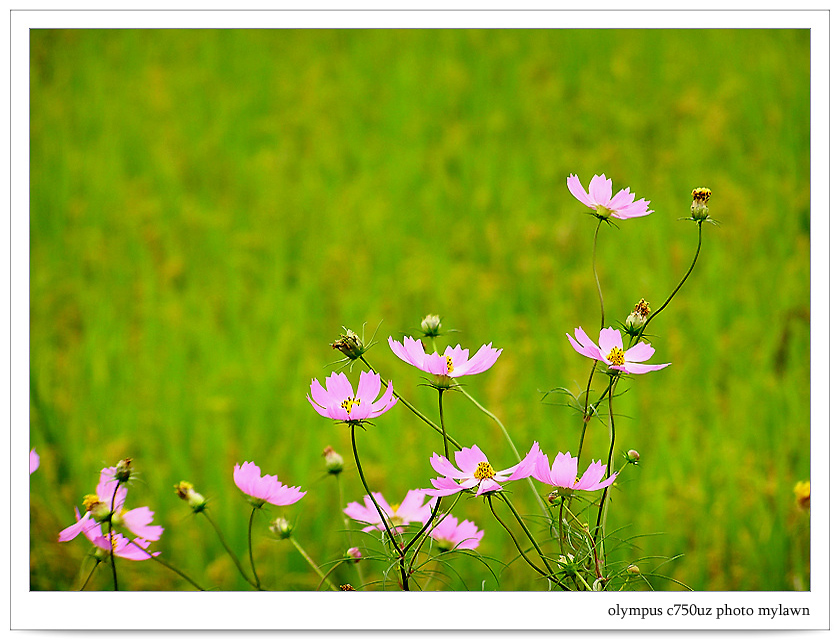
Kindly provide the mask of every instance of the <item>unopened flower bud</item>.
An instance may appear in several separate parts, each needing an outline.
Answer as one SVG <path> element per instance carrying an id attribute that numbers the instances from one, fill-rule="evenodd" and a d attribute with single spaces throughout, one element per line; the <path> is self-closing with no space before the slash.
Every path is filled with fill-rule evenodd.
<path id="1" fill-rule="evenodd" d="M 712 194 L 711 190 L 704 187 L 693 189 L 692 193 L 691 218 L 696 221 L 702 221 L 709 218 L 709 211 L 707 203 Z"/>
<path id="2" fill-rule="evenodd" d="M 801 510 L 810 510 L 810 481 L 801 481 L 796 483 L 794 490 L 797 504 Z"/>
<path id="3" fill-rule="evenodd" d="M 629 463 L 633 464 L 637 464 L 640 458 L 640 455 L 638 451 L 631 449 L 626 452 L 626 457 Z"/>
<path id="4" fill-rule="evenodd" d="M 194 491 L 193 486 L 190 482 L 182 481 L 175 486 L 175 492 L 181 499 L 186 501 L 192 510 L 197 513 L 203 510 L 207 506 L 207 501 L 202 494 Z"/>
<path id="5" fill-rule="evenodd" d="M 116 466 L 115 475 L 116 480 L 120 483 L 126 483 L 130 479 L 132 471 L 131 466 L 132 458 L 126 458 L 119 461 Z"/>
<path id="6" fill-rule="evenodd" d="M 343 457 L 334 450 L 331 446 L 327 446 L 322 453 L 325 459 L 326 466 L 328 473 L 336 475 L 341 473 L 344 468 L 344 462 Z"/>
<path id="7" fill-rule="evenodd" d="M 641 573 L 639 567 L 634 564 L 630 564 L 632 565 L 628 565 L 627 569 L 628 573 L 632 574 L 637 575 Z"/>
<path id="8" fill-rule="evenodd" d="M 592 586 L 592 590 L 598 592 L 603 591 L 604 587 L 604 582 L 605 582 L 603 578 L 598 578 L 593 582 Z"/>
<path id="9" fill-rule="evenodd" d="M 650 312 L 650 305 L 643 297 L 635 306 L 633 310 L 628 316 L 625 322 L 626 329 L 630 335 L 638 335 L 645 325 Z"/>
<path id="10" fill-rule="evenodd" d="M 441 333 L 441 318 L 437 315 L 427 315 L 421 322 L 420 327 L 425 337 L 429 337 L 431 338 L 438 337 Z"/>
<path id="11" fill-rule="evenodd" d="M 344 333 L 340 335 L 338 339 L 330 344 L 331 347 L 338 350 L 347 357 L 352 360 L 356 359 L 362 356 L 366 350 L 360 337 L 352 330 L 343 327 Z"/>
<path id="12" fill-rule="evenodd" d="M 269 528 L 272 534 L 273 534 L 280 539 L 287 539 L 291 537 L 293 529 L 292 525 L 284 517 L 279 517 L 272 522 Z"/>
<path id="13" fill-rule="evenodd" d="M 345 553 L 345 559 L 351 562 L 355 563 L 359 563 L 362 558 L 362 554 L 360 550 L 356 547 L 350 547 Z"/>

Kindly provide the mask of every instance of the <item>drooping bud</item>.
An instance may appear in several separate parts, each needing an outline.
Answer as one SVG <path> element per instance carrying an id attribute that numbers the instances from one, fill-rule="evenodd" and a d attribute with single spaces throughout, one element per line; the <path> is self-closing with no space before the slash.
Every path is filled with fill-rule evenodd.
<path id="1" fill-rule="evenodd" d="M 350 547 L 345 553 L 345 559 L 349 561 L 349 562 L 358 563 L 362 560 L 362 554 L 358 547 Z"/>
<path id="2" fill-rule="evenodd" d="M 131 465 L 132 459 L 130 458 L 126 458 L 117 462 L 115 473 L 115 477 L 118 482 L 122 484 L 126 483 L 130 479 L 132 471 Z"/>
<path id="3" fill-rule="evenodd" d="M 203 495 L 195 491 L 192 484 L 185 481 L 180 481 L 175 487 L 175 492 L 181 499 L 186 501 L 190 507 L 195 513 L 199 513 L 206 508 L 207 502 Z"/>
<path id="4" fill-rule="evenodd" d="M 627 461 L 631 464 L 637 464 L 640 458 L 639 452 L 633 449 L 629 449 L 625 454 Z"/>
<path id="5" fill-rule="evenodd" d="M 704 187 L 700 187 L 693 190 L 692 193 L 691 218 L 698 222 L 706 220 L 709 218 L 709 213 L 708 202 L 712 194 L 710 189 Z"/>
<path id="6" fill-rule="evenodd" d="M 281 539 L 287 539 L 291 537 L 293 529 L 293 527 L 284 517 L 279 517 L 272 522 L 269 528 L 272 534 Z"/>
<path id="7" fill-rule="evenodd" d="M 328 473 L 335 475 L 340 474 L 344 468 L 344 462 L 343 457 L 334 450 L 331 446 L 327 446 L 324 450 L 322 454 L 325 458 L 325 462 Z"/>
<path id="8" fill-rule="evenodd" d="M 433 315 L 429 314 L 421 322 L 420 326 L 423 336 L 433 338 L 441 335 L 441 318 L 437 315 Z"/>
<path id="9" fill-rule="evenodd" d="M 633 564 L 629 565 L 628 565 L 627 569 L 628 573 L 636 575 L 641 574 L 640 569 L 637 565 Z"/>
<path id="10" fill-rule="evenodd" d="M 352 360 L 358 359 L 365 353 L 366 349 L 358 334 L 351 330 L 343 326 L 344 333 L 340 335 L 338 339 L 330 344 L 331 347 L 338 350 L 347 357 Z"/>

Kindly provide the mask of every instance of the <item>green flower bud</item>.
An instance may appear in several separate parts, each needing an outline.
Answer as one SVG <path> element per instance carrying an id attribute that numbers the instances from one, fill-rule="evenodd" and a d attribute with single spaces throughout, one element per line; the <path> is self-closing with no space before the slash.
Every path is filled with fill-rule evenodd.
<path id="1" fill-rule="evenodd" d="M 638 575 L 641 573 L 639 568 L 636 564 L 632 564 L 627 567 L 628 574 L 629 573 L 634 575 Z"/>
<path id="2" fill-rule="evenodd" d="M 280 539 L 287 539 L 291 537 L 293 529 L 292 525 L 284 517 L 279 517 L 272 522 L 269 528 L 272 534 L 273 534 Z"/>
<path id="3" fill-rule="evenodd" d="M 345 553 L 345 559 L 349 561 L 349 562 L 358 563 L 362 560 L 362 554 L 360 550 L 356 547 L 350 547 Z"/>
<path id="4" fill-rule="evenodd" d="M 194 513 L 198 513 L 206 508 L 207 502 L 204 496 L 194 490 L 192 484 L 186 481 L 182 481 L 175 486 L 175 492 L 181 499 L 186 501 Z"/>
<path id="5" fill-rule="evenodd" d="M 120 460 L 116 466 L 115 477 L 118 482 L 122 484 L 127 482 L 130 478 L 132 470 L 131 469 L 131 458 L 125 458 L 127 459 Z"/>
<path id="6" fill-rule="evenodd" d="M 421 322 L 420 327 L 425 337 L 429 337 L 433 338 L 441 335 L 441 318 L 437 315 L 427 315 Z"/>
<path id="7" fill-rule="evenodd" d="M 331 446 L 327 446 L 322 453 L 325 459 L 326 466 L 328 473 L 335 475 L 340 474 L 344 468 L 344 462 L 343 457 L 334 450 Z"/>
<path id="8" fill-rule="evenodd" d="M 711 190 L 704 187 L 693 189 L 692 194 L 691 219 L 698 221 L 703 221 L 709 219 L 709 209 L 707 204 L 712 194 Z"/>
<path id="9" fill-rule="evenodd" d="M 626 451 L 625 455 L 628 462 L 632 464 L 637 464 L 640 458 L 639 452 L 633 449 Z"/>
<path id="10" fill-rule="evenodd" d="M 338 339 L 330 344 L 331 347 L 338 350 L 347 357 L 352 360 L 358 359 L 365 353 L 366 349 L 358 334 L 351 330 L 343 326 L 344 333 L 340 335 Z"/>

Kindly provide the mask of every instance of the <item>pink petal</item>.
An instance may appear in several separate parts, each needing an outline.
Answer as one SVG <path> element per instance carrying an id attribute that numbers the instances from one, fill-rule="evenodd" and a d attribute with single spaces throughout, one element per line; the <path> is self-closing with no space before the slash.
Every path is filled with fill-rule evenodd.
<path id="1" fill-rule="evenodd" d="M 552 483 L 550 475 L 550 468 L 548 462 L 548 458 L 545 454 L 541 453 L 536 459 L 531 475 L 542 483 L 551 485 Z"/>
<path id="2" fill-rule="evenodd" d="M 645 216 L 654 212 L 648 209 L 649 201 L 643 200 L 639 200 L 625 207 L 616 213 L 614 217 L 621 219 L 625 219 Z"/>
<path id="3" fill-rule="evenodd" d="M 592 341 L 581 327 L 579 327 L 574 330 L 575 336 L 579 344 L 583 351 L 576 349 L 581 354 L 591 358 L 601 360 L 601 352 L 598 346 Z M 566 334 L 569 338 L 571 342 L 571 338 Z"/>
<path id="4" fill-rule="evenodd" d="M 612 349 L 616 347 L 623 350 L 623 344 L 621 334 L 619 330 L 609 327 L 601 330 L 599 336 L 599 343 L 602 356 L 602 360 L 606 361 L 606 357 Z"/>
<path id="5" fill-rule="evenodd" d="M 632 203 L 635 194 L 630 193 L 630 188 L 625 188 L 617 193 L 610 201 L 607 206 L 607 208 L 613 211 L 617 211 Z"/>
<path id="6" fill-rule="evenodd" d="M 480 462 L 487 462 L 487 457 L 480 449 L 477 444 L 472 447 L 462 449 L 454 454 L 456 465 L 466 473 L 472 476 Z"/>
<path id="7" fill-rule="evenodd" d="M 324 408 L 315 402 L 307 395 L 307 399 L 315 410 L 319 414 L 324 417 L 331 418 L 332 416 L 327 409 Z"/>
<path id="8" fill-rule="evenodd" d="M 396 341 L 389 337 L 388 340 L 389 345 L 396 356 L 405 362 L 413 366 L 418 366 L 417 363 L 413 362 L 408 353 L 405 347 L 400 343 Z"/>
<path id="9" fill-rule="evenodd" d="M 602 479 L 606 471 L 606 466 L 601 464 L 600 459 L 597 463 L 593 460 L 578 482 L 574 484 L 573 488 L 583 490 L 593 490 L 592 488 Z"/>
<path id="10" fill-rule="evenodd" d="M 672 363 L 668 363 L 656 365 L 648 365 L 636 363 L 626 362 L 623 369 L 628 373 L 635 374 L 642 374 L 662 369 L 670 365 Z"/>
<path id="11" fill-rule="evenodd" d="M 159 540 L 164 529 L 161 525 L 151 525 L 154 513 L 147 507 L 139 507 L 121 514 L 124 526 L 136 536 L 152 541 Z"/>
<path id="12" fill-rule="evenodd" d="M 628 362 L 643 362 L 647 360 L 655 353 L 655 349 L 651 345 L 641 342 L 628 349 L 625 353 L 625 360 Z"/>
<path id="13" fill-rule="evenodd" d="M 574 484 L 577 471 L 577 459 L 572 457 L 570 452 L 562 453 L 557 454 L 551 469 L 550 477 L 552 485 L 557 487 L 570 488 Z"/>
<path id="14" fill-rule="evenodd" d="M 34 447 L 30 452 L 29 461 L 29 471 L 30 475 L 39 468 L 40 462 L 40 456 L 36 452 Z"/>
<path id="15" fill-rule="evenodd" d="M 352 386 L 344 373 L 338 373 L 333 372 L 326 380 L 326 388 L 328 393 L 334 401 L 341 402 L 346 399 L 354 397 L 354 392 Z"/>
<path id="16" fill-rule="evenodd" d="M 481 495 L 488 492 L 501 490 L 502 488 L 500 484 L 494 480 L 490 479 L 484 479 L 479 482 L 479 486 L 476 492 L 476 496 Z"/>
<path id="17" fill-rule="evenodd" d="M 570 175 L 567 179 L 567 186 L 574 197 L 582 203 L 590 208 L 594 208 L 594 203 L 582 186 L 577 175 Z"/>
<path id="18" fill-rule="evenodd" d="M 603 173 L 602 175 L 593 177 L 589 186 L 589 194 L 594 203 L 606 206 L 609 202 L 612 196 L 612 183 L 611 179 L 607 179 Z"/>
<path id="19" fill-rule="evenodd" d="M 330 395 L 321 385 L 316 379 L 312 379 L 310 386 L 310 391 L 312 399 L 311 401 L 325 408 L 336 401 Z M 345 398 L 342 398 L 337 401 L 339 402 Z"/>
<path id="20" fill-rule="evenodd" d="M 443 456 L 434 453 L 430 459 L 431 465 L 435 471 L 443 476 L 451 478 L 464 479 L 471 477 L 473 475 L 468 472 L 463 472 L 455 468 L 449 460 Z"/>
<path id="21" fill-rule="evenodd" d="M 505 476 L 509 474 L 508 481 L 512 481 L 524 478 L 530 476 L 535 465 L 541 453 L 538 443 L 535 441 L 529 451 L 520 463 L 502 471 L 496 474 L 497 478 L 500 475 Z"/>
<path id="22" fill-rule="evenodd" d="M 447 346 L 443 355 L 445 360 L 445 356 L 450 356 L 452 360 L 453 369 L 458 369 L 464 366 L 469 359 L 469 349 L 464 349 L 459 345 L 454 346 L 456 347 Z"/>
<path id="23" fill-rule="evenodd" d="M 491 343 L 482 346 L 469 362 L 465 363 L 465 367 L 460 370 L 453 371 L 452 376 L 471 375 L 481 373 L 493 366 L 501 354 L 502 349 L 493 349 Z"/>
<path id="24" fill-rule="evenodd" d="M 385 391 L 380 399 L 371 406 L 372 412 L 371 417 L 378 417 L 394 406 L 398 402 L 398 398 L 394 394 L 391 380 L 389 381 Z"/>
<path id="25" fill-rule="evenodd" d="M 361 372 L 357 392 L 355 397 L 360 400 L 364 400 L 369 403 L 373 403 L 379 393 L 381 386 L 380 375 L 372 372 Z"/>
<path id="26" fill-rule="evenodd" d="M 471 483 L 470 486 L 466 486 L 467 483 L 463 484 L 459 484 L 449 477 L 444 478 L 430 480 L 435 489 L 433 490 L 427 490 L 427 495 L 438 497 L 444 497 L 475 486 L 478 482 Z"/>
<path id="27" fill-rule="evenodd" d="M 425 354 L 423 360 L 423 364 L 419 368 L 425 372 L 437 375 L 449 375 L 448 365 L 445 356 L 437 354 Z"/>

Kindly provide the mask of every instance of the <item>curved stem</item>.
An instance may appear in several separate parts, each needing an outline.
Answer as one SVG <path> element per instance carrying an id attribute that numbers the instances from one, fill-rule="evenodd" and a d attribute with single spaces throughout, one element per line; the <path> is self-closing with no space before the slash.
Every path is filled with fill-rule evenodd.
<path id="1" fill-rule="evenodd" d="M 605 325 L 605 320 L 604 301 L 596 266 L 596 253 L 598 233 L 603 221 L 600 217 L 596 228 L 593 241 L 592 260 L 592 267 L 599 298 L 601 318 L 600 325 L 601 329 L 603 329 Z"/>
<path id="2" fill-rule="evenodd" d="M 113 529 L 113 520 L 116 495 L 121 483 L 118 479 L 111 501 L 110 512 L 108 520 L 108 537 L 110 548 L 110 561 L 112 572 L 114 586 L 114 590 L 118 592 L 118 583 L 115 562 L 114 548 Z"/>
<path id="3" fill-rule="evenodd" d="M 355 430 L 356 424 L 350 422 L 351 434 L 351 443 L 356 464 L 360 479 L 370 499 L 377 511 L 395 550 L 399 555 L 403 590 L 408 590 L 409 587 L 404 565 L 404 552 L 400 547 L 392 531 L 388 524 L 388 519 L 375 499 L 368 485 L 364 476 L 361 463 L 358 454 L 355 435 Z"/>
<path id="4" fill-rule="evenodd" d="M 552 576 L 547 574 L 530 560 L 520 546 L 514 534 L 506 524 L 504 523 L 496 512 L 493 506 L 492 499 L 488 497 L 488 504 L 493 515 L 496 519 L 507 532 L 513 541 L 522 558 L 538 573 L 542 576 L 548 578 L 549 580 L 553 580 Z"/>
<path id="5" fill-rule="evenodd" d="M 540 548 L 527 526 L 518 513 L 508 498 L 501 491 L 499 494 L 504 502 L 505 502 L 513 515 L 518 522 L 546 567 L 549 575 L 554 574 L 552 570 Z"/>
<path id="6" fill-rule="evenodd" d="M 93 567 L 88 575 L 86 579 L 79 589 L 79 591 L 83 591 L 86 587 L 91 579 L 94 573 L 100 562 L 100 560 L 94 557 L 95 563 Z"/>
<path id="7" fill-rule="evenodd" d="M 258 508 L 253 507 L 249 520 L 248 531 L 248 545 L 250 562 L 255 582 L 257 589 L 262 590 L 257 572 L 255 566 L 252 545 L 252 527 L 254 516 Z"/>
<path id="8" fill-rule="evenodd" d="M 201 512 L 207 519 L 214 529 L 221 543 L 233 561 L 243 578 L 253 587 L 257 588 L 257 585 L 250 579 L 236 556 L 228 545 L 221 531 L 213 519 L 210 518 L 207 509 L 203 509 Z"/>
<path id="9" fill-rule="evenodd" d="M 599 565 L 597 549 L 594 539 L 587 529 L 589 528 L 583 525 L 583 524 L 574 513 L 570 507 L 567 511 L 573 520 L 577 523 L 580 530 L 589 541 L 592 551 L 595 567 L 595 571 L 598 578 L 603 578 Z"/>
<path id="10" fill-rule="evenodd" d="M 340 591 L 327 577 L 305 551 L 297 541 L 294 536 L 290 536 L 289 539 L 295 548 L 319 576 L 322 582 L 326 581 L 327 583 L 333 591 Z"/>
<path id="11" fill-rule="evenodd" d="M 395 391 L 392 394 L 409 409 L 413 413 L 424 422 L 436 430 L 439 434 L 444 435 L 445 438 L 457 448 L 460 449 L 461 447 L 455 439 L 445 434 L 442 429 L 406 400 Z M 360 356 L 360 360 L 366 365 L 371 372 L 377 373 L 375 369 L 367 362 L 363 356 Z M 386 386 L 385 380 L 380 380 L 382 385 Z"/>
<path id="12" fill-rule="evenodd" d="M 482 405 L 462 387 L 458 386 L 458 390 L 476 406 L 481 411 L 495 422 L 499 427 L 519 462 L 523 459 L 520 455 L 507 430 L 501 420 Z M 547 509 L 541 496 L 534 483 L 532 478 L 529 476 L 526 478 L 537 500 L 544 517 L 550 517 Z"/>
<path id="13" fill-rule="evenodd" d="M 187 575 L 179 569 L 168 563 L 146 549 L 139 545 L 132 539 L 131 544 L 145 553 L 153 560 L 158 563 L 177 574 L 187 581 L 200 591 L 207 591 L 203 588 Z"/>
<path id="14" fill-rule="evenodd" d="M 595 360 L 592 367 L 587 384 L 585 395 L 585 399 L 583 413 L 583 422 L 582 429 L 577 456 L 578 466 L 582 451 L 586 430 L 589 422 L 592 417 L 589 412 L 589 397 L 591 389 L 591 385 L 598 362 L 599 361 Z"/>

